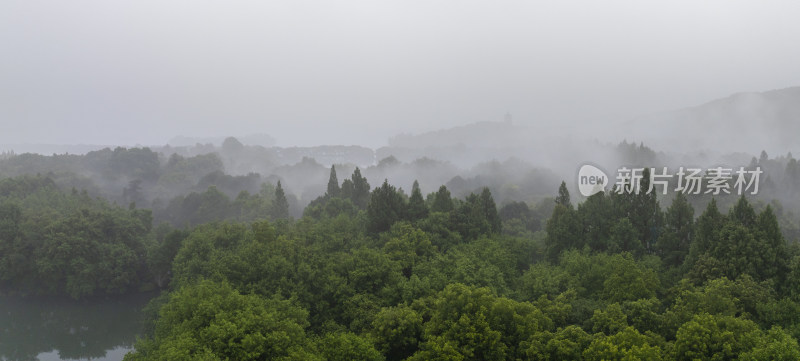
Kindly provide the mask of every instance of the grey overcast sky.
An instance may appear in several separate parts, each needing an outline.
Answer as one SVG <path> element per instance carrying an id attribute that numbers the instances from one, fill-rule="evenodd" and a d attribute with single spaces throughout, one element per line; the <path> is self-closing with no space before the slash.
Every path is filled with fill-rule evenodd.
<path id="1" fill-rule="evenodd" d="M 280 145 L 354 144 L 383 146 L 389 136 L 401 132 L 416 132 L 486 120 L 500 120 L 507 111 L 513 114 L 515 122 L 530 125 L 612 122 L 643 114 L 694 105 L 741 91 L 762 91 L 800 85 L 800 1 L 471 1 L 467 0 L 341 1 L 76 0 L 72 1 L 0 0 L 0 143 L 104 144 L 163 144 L 175 135 L 198 136 L 272 134 Z"/>

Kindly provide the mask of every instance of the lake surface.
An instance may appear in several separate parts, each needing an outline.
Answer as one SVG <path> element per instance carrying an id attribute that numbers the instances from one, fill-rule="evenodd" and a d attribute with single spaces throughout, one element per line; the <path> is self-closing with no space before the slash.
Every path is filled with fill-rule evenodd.
<path id="1" fill-rule="evenodd" d="M 0 296 L 0 361 L 48 361 L 67 360 L 120 361 L 132 347 L 138 335 L 142 334 L 143 322 L 142 308 L 157 294 L 150 293 L 126 296 L 110 300 L 79 301 L 41 298 L 27 299 L 16 297 Z"/>

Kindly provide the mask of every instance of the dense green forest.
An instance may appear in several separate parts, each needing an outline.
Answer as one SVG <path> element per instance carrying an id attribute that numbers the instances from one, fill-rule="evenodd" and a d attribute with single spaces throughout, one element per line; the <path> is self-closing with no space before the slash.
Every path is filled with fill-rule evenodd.
<path id="1" fill-rule="evenodd" d="M 0 292 L 27 295 L 66 295 L 77 299 L 164 290 L 146 309 L 150 317 L 146 333 L 125 360 L 592 360 L 632 359 L 800 360 L 800 255 L 793 212 L 767 197 L 660 197 L 653 194 L 600 193 L 575 201 L 564 182 L 539 202 L 505 201 L 499 205 L 491 188 L 472 187 L 474 192 L 459 197 L 446 184 L 425 195 L 416 181 L 408 193 L 386 181 L 372 186 L 358 167 L 329 167 L 327 187 L 294 218 L 291 209 L 296 199 L 283 188 L 289 185 L 256 175 L 229 176 L 215 154 L 186 158 L 175 155 L 162 162 L 152 150 L 115 150 L 84 156 L 15 156 L 5 160 L 7 176 L 0 181 Z M 96 179 L 114 180 L 125 189 L 115 197 L 100 197 L 106 188 Z M 796 160 L 754 160 L 781 170 L 796 169 Z M 106 166 L 94 168 L 88 158 L 101 156 Z M 795 183 L 782 181 L 767 192 L 778 192 Z M 168 201 L 153 200 L 158 191 L 173 195 Z M 638 155 L 651 153 L 635 146 L 626 148 Z M 336 169 L 346 169 L 349 176 L 340 181 Z"/>

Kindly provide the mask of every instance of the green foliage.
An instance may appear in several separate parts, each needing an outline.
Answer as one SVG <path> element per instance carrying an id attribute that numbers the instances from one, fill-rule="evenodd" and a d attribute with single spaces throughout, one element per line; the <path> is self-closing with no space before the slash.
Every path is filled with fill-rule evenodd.
<path id="1" fill-rule="evenodd" d="M 664 359 L 663 350 L 659 347 L 659 343 L 657 339 L 640 333 L 632 327 L 627 327 L 613 335 L 598 335 L 583 352 L 583 360 L 660 360 Z"/>
<path id="2" fill-rule="evenodd" d="M 273 219 L 284 219 L 289 217 L 289 205 L 280 181 L 278 181 L 275 191 L 274 200 L 273 200 L 270 214 Z"/>
<path id="3" fill-rule="evenodd" d="M 431 318 L 424 324 L 422 348 L 410 358 L 414 360 L 457 359 L 502 360 L 521 357 L 524 351 L 517 346 L 536 332 L 552 329 L 552 321 L 533 305 L 495 296 L 486 288 L 474 288 L 459 284 L 452 284 L 436 295 L 427 307 L 420 305 Z"/>
<path id="4" fill-rule="evenodd" d="M 690 245 L 694 237 L 694 211 L 687 201 L 683 193 L 677 193 L 665 215 L 665 223 L 664 232 L 660 235 L 656 248 L 656 253 L 660 255 L 665 265 L 671 267 L 676 267 L 682 265 L 689 251 Z"/>
<path id="5" fill-rule="evenodd" d="M 677 360 L 694 360 L 698 359 L 721 360 L 735 359 L 738 355 L 750 351 L 759 344 L 759 339 L 763 337 L 762 333 L 758 328 L 756 324 L 751 321 L 730 316 L 702 314 L 697 314 L 689 321 L 681 326 L 677 333 L 672 356 Z"/>
<path id="6" fill-rule="evenodd" d="M 372 329 L 371 334 L 379 351 L 386 356 L 388 361 L 397 361 L 402 360 L 410 356 L 418 350 L 418 346 L 422 336 L 423 326 L 423 317 L 412 308 L 400 304 L 399 306 L 383 308 L 375 317 L 372 323 Z"/>
<path id="7" fill-rule="evenodd" d="M 353 189 L 351 195 L 351 199 L 353 203 L 360 209 L 366 209 L 369 202 L 370 196 L 370 186 L 366 178 L 361 175 L 360 169 L 357 166 L 351 176 L 351 180 Z"/>
<path id="8" fill-rule="evenodd" d="M 407 215 L 409 220 L 413 222 L 426 218 L 429 212 L 427 205 L 426 205 L 419 187 L 419 183 L 415 180 L 412 187 L 412 191 L 411 196 L 409 199 Z"/>
<path id="9" fill-rule="evenodd" d="M 558 195 L 555 199 L 555 203 L 562 206 L 566 207 L 571 208 L 572 206 L 570 199 L 570 195 L 565 182 L 563 180 L 558 190 Z"/>
<path id="10" fill-rule="evenodd" d="M 547 256 L 551 261 L 555 261 L 563 251 L 583 247 L 583 237 L 581 233 L 581 228 L 580 220 L 574 209 L 570 206 L 568 207 L 557 203 L 552 215 L 546 225 L 547 237 L 545 243 Z"/>
<path id="11" fill-rule="evenodd" d="M 767 206 L 741 198 L 723 215 L 713 200 L 695 222 L 690 200 L 679 194 L 664 212 L 654 194 L 597 194 L 573 206 L 564 182 L 556 202 L 548 197 L 532 209 L 522 201 L 507 203 L 499 212 L 489 188 L 455 200 L 444 185 L 424 199 L 416 181 L 409 197 L 386 181 L 372 192 L 358 169 L 339 186 L 332 166 L 329 194 L 312 202 L 297 221 L 288 219 L 289 201 L 281 182 L 260 183 L 260 176 L 228 176 L 221 172 L 202 173 L 201 182 L 186 187 L 194 191 L 155 206 L 155 219 L 169 221 L 153 228 L 150 210 L 115 206 L 84 191 L 63 192 L 51 177 L 29 176 L 0 180 L 0 288 L 2 292 L 61 294 L 79 298 L 131 293 L 141 289 L 164 288 L 164 296 L 149 308 L 158 315 L 126 360 L 206 359 L 211 360 L 267 359 L 302 360 L 419 360 L 798 359 L 800 328 L 800 251 L 786 242 L 783 219 L 790 216 L 777 203 Z M 198 173 L 197 163 L 213 166 L 215 157 L 170 157 L 163 168 L 151 168 L 148 151 L 103 151 L 90 155 L 98 160 L 138 166 L 138 170 L 116 176 L 118 186 L 128 188 L 126 200 L 145 198 L 163 182 L 190 183 L 179 174 Z M 450 182 L 461 195 L 478 188 L 463 180 Z M 248 150 L 230 143 L 225 156 Z M 551 214 L 544 231 L 540 230 L 545 214 Z M 385 171 L 394 162 L 389 158 L 380 167 Z M 154 169 L 157 181 L 145 176 Z"/>
<path id="12" fill-rule="evenodd" d="M 126 355 L 125 360 L 224 359 L 246 360 L 257 359 L 292 360 L 303 359 L 320 359 L 311 352 L 305 333 L 308 313 L 290 302 L 277 299 L 266 299 L 253 295 L 242 295 L 225 282 L 200 281 L 196 284 L 185 286 L 171 294 L 169 301 L 160 309 L 153 339 L 138 341 L 136 351 Z"/>
<path id="13" fill-rule="evenodd" d="M 326 196 L 329 197 L 340 197 L 341 190 L 334 165 L 332 165 L 328 182 Z"/>
<path id="14" fill-rule="evenodd" d="M 449 212 L 453 210 L 454 206 L 449 190 L 443 185 L 439 189 L 435 194 L 431 208 L 431 212 Z"/>
<path id="15" fill-rule="evenodd" d="M 375 349 L 375 348 L 368 340 L 353 333 L 344 332 L 342 333 L 329 333 L 323 336 L 318 343 L 321 355 L 328 361 L 348 361 L 353 360 L 376 361 L 384 360 L 383 355 Z"/>
<path id="16" fill-rule="evenodd" d="M 113 206 L 102 200 L 89 198 L 87 194 L 74 191 L 67 193 L 61 192 L 48 178 L 36 177 L 17 178 L 0 181 L 0 267 L 0 290 L 14 293 L 31 294 L 66 295 L 76 299 L 105 294 L 120 294 L 136 290 L 143 284 L 149 282 L 145 266 L 146 248 L 152 221 L 150 211 L 126 209 Z"/>
<path id="17" fill-rule="evenodd" d="M 371 194 L 367 208 L 367 230 L 372 233 L 378 233 L 388 231 L 395 222 L 405 219 L 406 215 L 406 205 L 404 199 L 398 191 L 385 180 L 381 187 L 376 188 Z"/>

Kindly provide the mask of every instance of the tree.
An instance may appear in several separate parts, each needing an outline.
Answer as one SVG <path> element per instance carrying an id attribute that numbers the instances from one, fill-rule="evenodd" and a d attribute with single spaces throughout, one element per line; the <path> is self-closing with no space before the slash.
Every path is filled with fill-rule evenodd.
<path id="1" fill-rule="evenodd" d="M 734 360 L 742 353 L 752 350 L 758 343 L 761 332 L 755 322 L 730 316 L 718 316 L 706 314 L 698 314 L 690 321 L 681 326 L 676 335 L 673 358 L 677 360 L 696 360 L 700 359 L 711 360 Z"/>
<path id="2" fill-rule="evenodd" d="M 350 179 L 344 179 L 341 186 L 341 197 L 345 199 L 349 199 L 352 200 L 355 192 L 353 181 Z"/>
<path id="3" fill-rule="evenodd" d="M 439 189 L 435 195 L 433 203 L 431 207 L 431 212 L 449 212 L 453 210 L 454 206 L 451 196 L 449 191 L 445 185 L 441 185 Z"/>
<path id="4" fill-rule="evenodd" d="M 692 268 L 702 255 L 707 252 L 713 244 L 718 242 L 720 237 L 719 233 L 727 221 L 724 215 L 719 212 L 715 199 L 712 199 L 701 216 L 697 220 L 695 224 L 695 240 L 690 244 L 689 252 L 685 261 L 685 267 L 688 269 Z"/>
<path id="5" fill-rule="evenodd" d="M 555 203 L 562 206 L 571 208 L 572 206 L 570 199 L 570 195 L 565 182 L 563 180 L 558 191 L 558 195 L 555 200 Z"/>
<path id="6" fill-rule="evenodd" d="M 309 352 L 310 346 L 304 330 L 308 325 L 308 312 L 287 301 L 276 299 L 263 299 L 256 295 L 239 293 L 226 282 L 201 281 L 195 284 L 184 287 L 170 294 L 169 300 L 160 310 L 152 339 L 144 339 L 137 342 L 135 351 L 125 356 L 125 361 L 190 359 L 211 360 L 304 359 L 318 360 L 317 355 Z"/>
<path id="7" fill-rule="evenodd" d="M 490 232 L 495 233 L 499 233 L 501 230 L 501 222 L 496 206 L 495 202 L 488 187 L 483 187 L 480 197 L 480 207 L 481 211 L 485 218 L 488 222 L 490 227 Z"/>
<path id="8" fill-rule="evenodd" d="M 422 316 L 409 306 L 401 305 L 394 307 L 389 307 L 381 309 L 372 322 L 372 329 L 371 334 L 376 343 L 377 348 L 385 355 L 387 355 L 387 361 L 397 361 L 404 360 L 418 350 L 418 345 L 422 337 L 423 325 L 423 320 Z"/>
<path id="9" fill-rule="evenodd" d="M 579 204 L 577 210 L 577 215 L 580 220 L 582 227 L 582 235 L 586 243 L 592 250 L 601 251 L 607 250 L 610 246 L 612 228 L 617 220 L 613 212 L 613 208 L 609 199 L 604 192 L 598 192 Z"/>
<path id="10" fill-rule="evenodd" d="M 369 203 L 367 207 L 367 230 L 373 233 L 378 233 L 386 231 L 396 222 L 405 218 L 406 205 L 401 194 L 397 192 L 396 188 L 391 186 L 386 179 L 380 187 L 376 188 L 370 196 Z"/>
<path id="11" fill-rule="evenodd" d="M 407 214 L 410 221 L 414 222 L 421 219 L 427 217 L 429 211 L 422 196 L 419 186 L 418 182 L 415 180 L 412 187 L 412 191 L 411 196 L 409 199 L 408 210 Z"/>
<path id="12" fill-rule="evenodd" d="M 336 173 L 335 166 L 332 164 L 327 188 L 326 196 L 329 198 L 335 197 L 339 197 L 341 192 Z"/>
<path id="13" fill-rule="evenodd" d="M 533 305 L 526 302 L 520 302 L 493 295 L 488 288 L 478 288 L 456 283 L 449 285 L 428 302 L 430 308 L 423 311 L 431 316 L 424 326 L 423 339 L 420 349 L 409 360 L 495 360 L 522 359 L 525 351 L 520 345 L 536 333 L 553 328 L 552 321 Z"/>
<path id="14" fill-rule="evenodd" d="M 731 210 L 728 217 L 731 220 L 737 222 L 742 225 L 748 228 L 752 228 L 755 224 L 756 220 L 756 214 L 753 208 L 746 199 L 743 194 Z"/>
<path id="15" fill-rule="evenodd" d="M 273 219 L 285 219 L 289 217 L 289 209 L 288 202 L 286 198 L 285 194 L 280 181 L 278 181 L 276 187 L 272 204 L 271 214 Z"/>
<path id="16" fill-rule="evenodd" d="M 668 209 L 665 215 L 665 226 L 664 231 L 659 237 L 656 249 L 658 254 L 662 259 L 666 266 L 675 267 L 682 265 L 689 251 L 690 246 L 694 237 L 694 210 L 688 202 L 683 194 L 679 192 L 675 197 L 671 205 Z"/>
<path id="17" fill-rule="evenodd" d="M 557 203 L 552 215 L 548 220 L 545 227 L 547 233 L 545 241 L 546 251 L 548 258 L 554 262 L 558 260 L 560 254 L 565 250 L 583 247 L 580 221 L 574 209 Z"/>
<path id="18" fill-rule="evenodd" d="M 650 168 L 644 168 L 640 181 L 638 194 L 634 194 L 631 200 L 630 211 L 628 217 L 638 233 L 637 238 L 641 241 L 643 250 L 648 253 L 653 253 L 655 248 L 655 244 L 658 238 L 663 221 L 663 215 L 657 198 L 655 188 L 651 193 L 649 190 L 651 183 Z"/>
<path id="19" fill-rule="evenodd" d="M 369 201 L 370 195 L 370 186 L 366 178 L 361 175 L 360 168 L 356 167 L 351 177 L 353 188 L 351 200 L 359 209 L 366 209 Z"/>
<path id="20" fill-rule="evenodd" d="M 349 361 L 353 360 L 376 361 L 384 361 L 383 356 L 375 348 L 368 339 L 349 332 L 326 333 L 319 341 L 319 346 L 322 356 L 328 361 Z"/>

